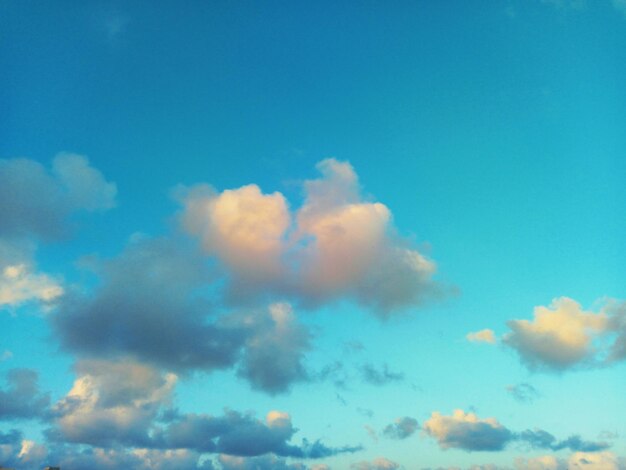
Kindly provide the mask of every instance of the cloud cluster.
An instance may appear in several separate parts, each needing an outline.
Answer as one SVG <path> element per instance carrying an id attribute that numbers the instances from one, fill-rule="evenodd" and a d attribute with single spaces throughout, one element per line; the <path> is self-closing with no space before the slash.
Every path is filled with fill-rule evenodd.
<path id="1" fill-rule="evenodd" d="M 5 389 L 0 389 L 0 420 L 29 419 L 42 418 L 45 414 L 50 402 L 49 395 L 41 392 L 38 385 L 38 376 L 35 371 L 27 369 L 11 369 L 7 374 L 8 387 Z"/>
<path id="2" fill-rule="evenodd" d="M 548 449 L 554 451 L 568 449 L 574 452 L 596 452 L 606 450 L 609 446 L 606 442 L 585 441 L 579 435 L 573 435 L 564 440 L 559 441 L 551 434 L 546 431 L 539 429 L 514 432 L 505 427 L 494 418 L 481 419 L 475 414 L 456 409 L 450 417 L 434 411 L 430 418 L 424 423 L 422 428 L 427 435 L 436 439 L 439 445 L 443 449 L 455 448 L 467 451 L 502 451 L 509 443 L 518 442 L 534 449 Z"/>
<path id="3" fill-rule="evenodd" d="M 310 442 L 305 439 L 298 445 L 290 443 L 297 430 L 293 425 L 289 413 L 271 410 L 263 421 L 251 415 L 227 409 L 222 417 L 203 414 L 182 414 L 166 411 L 171 408 L 173 392 L 177 377 L 170 373 L 162 373 L 150 367 L 131 361 L 115 361 L 90 360 L 79 362 L 76 367 L 78 377 L 69 393 L 53 406 L 50 420 L 51 428 L 46 431 L 47 440 L 60 444 L 67 443 L 86 444 L 103 449 L 115 449 L 121 447 L 167 451 L 186 451 L 196 455 L 208 453 L 245 457 L 252 457 L 270 454 L 284 457 L 307 458 L 322 458 L 342 453 L 360 450 L 360 446 L 335 448 L 326 446 L 318 440 Z"/>
<path id="4" fill-rule="evenodd" d="M 503 336 L 502 342 L 516 351 L 524 363 L 531 369 L 537 370 L 560 371 L 575 367 L 596 367 L 626 358 L 626 308 L 623 303 L 613 301 L 609 302 L 597 312 L 583 310 L 580 304 L 574 300 L 566 297 L 562 297 L 554 300 L 549 307 L 541 306 L 534 308 L 534 320 L 512 320 L 507 323 L 511 331 Z"/>
<path id="5" fill-rule="evenodd" d="M 309 378 L 304 363 L 305 354 L 310 348 L 311 334 L 298 321 L 290 306 L 284 303 L 271 304 L 267 309 L 246 310 L 224 315 L 211 314 L 214 309 L 202 294 L 211 286 L 212 278 L 203 260 L 193 251 L 166 239 L 142 239 L 134 242 L 117 258 L 103 263 L 98 271 L 102 279 L 101 287 L 94 293 L 69 292 L 59 303 L 58 310 L 51 320 L 65 348 L 89 357 L 113 358 L 126 357 L 179 373 L 198 369 L 207 371 L 237 366 L 239 375 L 249 381 L 254 388 L 273 394 L 288 390 L 291 384 Z"/>
<path id="6" fill-rule="evenodd" d="M 419 304 L 438 291 L 431 278 L 436 265 L 394 234 L 389 209 L 381 203 L 365 201 L 361 195 L 357 175 L 349 163 L 328 159 L 316 165 L 322 177 L 304 183 L 305 197 L 303 205 L 295 212 L 290 211 L 285 198 L 281 193 L 263 194 L 258 186 L 250 185 L 218 193 L 206 185 L 177 189 L 177 197 L 183 206 L 180 218 L 183 229 L 199 238 L 206 253 L 219 259 L 231 276 L 231 301 L 235 292 L 239 301 L 266 291 L 290 296 L 307 305 L 344 297 L 353 299 L 383 316 L 402 308 Z"/>
<path id="7" fill-rule="evenodd" d="M 436 439 L 441 449 L 456 448 L 471 451 L 501 451 L 513 437 L 513 433 L 502 425 L 494 418 L 479 419 L 474 413 L 467 413 L 457 408 L 450 417 L 434 411 L 431 416 L 423 425 L 424 431 L 430 436 Z"/>
<path id="8" fill-rule="evenodd" d="M 52 276 L 36 272 L 33 260 L 37 240 L 49 240 L 59 238 L 67 233 L 71 216 L 79 212 L 90 212 L 110 209 L 114 206 L 117 189 L 114 183 L 107 182 L 100 171 L 91 166 L 85 156 L 63 153 L 53 159 L 51 170 L 47 170 L 42 164 L 32 160 L 19 158 L 0 161 L 0 307 L 16 307 L 30 301 L 38 301 L 46 304 L 63 294 L 63 288 L 59 280 Z"/>

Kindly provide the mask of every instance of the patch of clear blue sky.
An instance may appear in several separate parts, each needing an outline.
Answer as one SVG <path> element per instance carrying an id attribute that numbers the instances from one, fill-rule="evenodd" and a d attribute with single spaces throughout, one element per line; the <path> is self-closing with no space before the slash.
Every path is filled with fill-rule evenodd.
<path id="1" fill-rule="evenodd" d="M 282 190 L 296 207 L 301 199 L 298 181 L 315 176 L 314 163 L 330 155 L 353 163 L 367 192 L 389 206 L 401 233 L 430 244 L 442 280 L 460 287 L 461 295 L 402 320 L 383 325 L 351 307 L 337 306 L 308 320 L 323 327 L 318 342 L 327 357 L 316 352 L 316 368 L 334 356 L 357 364 L 361 361 L 386 362 L 407 374 L 407 382 L 380 389 L 355 382 L 351 391 L 342 392 L 350 406 L 342 407 L 329 385 L 296 387 L 290 396 L 269 398 L 250 391 L 224 373 L 181 388 L 179 396 L 201 409 L 252 408 L 263 414 L 270 408 L 287 409 L 306 437 L 326 436 L 335 445 L 360 441 L 372 448 L 360 457 L 383 455 L 407 464 L 419 458 L 426 465 L 509 462 L 515 450 L 497 456 L 438 451 L 432 442 L 416 439 L 399 444 L 369 442 L 362 424 L 382 426 L 399 414 L 411 414 L 423 422 L 433 410 L 476 407 L 480 415 L 495 416 L 514 429 L 539 426 L 561 436 L 605 427 L 626 436 L 625 424 L 610 420 L 625 399 L 593 400 L 600 376 L 610 392 L 624 387 L 623 368 L 564 377 L 528 375 L 508 353 L 463 343 L 467 331 L 490 327 L 502 334 L 507 319 L 529 317 L 535 305 L 548 304 L 553 297 L 568 295 L 588 306 L 602 296 L 625 298 L 626 258 L 626 16 L 607 1 L 588 2 L 581 10 L 538 1 L 308 2 L 62 2 L 7 1 L 0 3 L 0 157 L 26 156 L 47 163 L 58 150 L 85 154 L 119 189 L 119 208 L 84 221 L 75 238 L 40 248 L 38 259 L 44 268 L 74 281 L 79 276 L 66 262 L 90 253 L 116 254 L 133 232 L 164 233 L 176 208 L 167 195 L 172 185 L 205 181 L 222 190 L 256 182 L 267 192 Z M 60 394 L 69 387 L 68 357 L 44 356 L 49 345 L 31 339 L 48 333 L 37 317 L 0 315 L 4 343 L 15 352 L 15 359 L 0 364 L 2 371 L 17 364 L 38 368 Z M 504 391 L 505 384 L 531 380 L 549 395 L 533 408 L 513 402 Z M 342 340 L 358 339 L 367 346 L 361 358 L 340 356 Z M 575 421 L 568 413 L 576 404 L 573 387 L 594 411 Z M 355 413 L 356 405 L 376 410 L 372 420 Z M 321 409 L 333 417 L 333 429 L 326 428 Z M 409 378 L 424 390 L 418 393 L 409 386 Z"/>

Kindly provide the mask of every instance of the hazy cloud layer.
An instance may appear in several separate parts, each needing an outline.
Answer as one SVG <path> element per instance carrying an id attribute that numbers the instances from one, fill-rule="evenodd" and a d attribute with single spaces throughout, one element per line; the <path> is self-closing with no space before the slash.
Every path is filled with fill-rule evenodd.
<path id="1" fill-rule="evenodd" d="M 23 419 L 36 419 L 43 418 L 51 401 L 49 395 L 41 392 L 38 383 L 38 376 L 35 371 L 27 369 L 10 369 L 7 374 L 7 380 L 8 386 L 4 389 L 0 389 L 0 420 Z"/>
<path id="2" fill-rule="evenodd" d="M 207 254 L 216 256 L 231 275 L 230 298 L 246 299 L 263 291 L 288 295 L 306 304 L 315 304 L 341 297 L 352 298 L 381 315 L 387 315 L 395 310 L 418 304 L 435 294 L 437 289 L 431 279 L 435 269 L 434 263 L 393 234 L 390 210 L 382 204 L 365 201 L 361 195 L 357 175 L 349 163 L 328 159 L 316 165 L 322 176 L 304 183 L 305 203 L 295 212 L 290 211 L 286 199 L 281 193 L 263 194 L 258 186 L 250 185 L 219 193 L 206 185 L 176 189 L 176 197 L 184 207 L 180 218 L 183 229 L 199 238 Z"/>

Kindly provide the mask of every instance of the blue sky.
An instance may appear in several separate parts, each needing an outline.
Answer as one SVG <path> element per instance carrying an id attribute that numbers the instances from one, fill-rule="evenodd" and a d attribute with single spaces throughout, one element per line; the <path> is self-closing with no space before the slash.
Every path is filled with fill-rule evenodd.
<path id="1" fill-rule="evenodd" d="M 203 469 L 619 469 L 626 468 L 624 360 L 626 356 L 626 158 L 626 4 L 621 0 L 486 1 L 482 2 L 189 2 L 56 2 L 4 1 L 0 9 L 0 465 L 25 469 L 61 464 L 63 468 Z"/>

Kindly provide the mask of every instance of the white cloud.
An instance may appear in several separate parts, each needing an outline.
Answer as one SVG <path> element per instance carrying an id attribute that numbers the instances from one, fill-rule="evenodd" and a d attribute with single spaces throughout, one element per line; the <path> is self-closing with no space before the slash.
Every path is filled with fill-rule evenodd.
<path id="1" fill-rule="evenodd" d="M 270 291 L 297 298 L 305 303 L 312 304 L 341 297 L 349 297 L 385 316 L 392 311 L 421 303 L 438 290 L 431 279 L 435 271 L 435 264 L 394 234 L 390 210 L 382 203 L 365 201 L 361 195 L 357 175 L 349 163 L 327 158 L 316 165 L 322 177 L 304 182 L 305 201 L 297 211 L 290 212 L 285 198 L 281 193 L 263 194 L 258 186 L 250 185 L 217 193 L 206 185 L 177 189 L 177 198 L 182 204 L 181 224 L 187 232 L 199 238 L 207 254 L 216 256 L 225 265 L 232 277 L 235 299 L 247 298 L 251 292 Z"/>
<path id="2" fill-rule="evenodd" d="M 567 468 L 565 462 L 552 455 L 546 455 L 530 458 L 517 458 L 515 461 L 515 469 L 520 470 L 566 470 Z"/>
<path id="3" fill-rule="evenodd" d="M 457 448 L 469 451 L 500 451 L 513 437 L 512 433 L 494 418 L 479 419 L 474 413 L 467 413 L 460 409 L 456 409 L 451 416 L 445 416 L 438 412 L 433 412 L 430 418 L 423 424 L 423 430 L 430 436 L 436 439 L 442 449 Z"/>
<path id="4" fill-rule="evenodd" d="M 31 268 L 25 264 L 9 265 L 2 267 L 0 263 L 0 308 L 4 306 L 17 306 L 28 301 L 35 300 L 45 303 L 49 303 L 64 293 L 63 288 L 59 281 L 45 274 L 40 274 L 31 272 Z"/>
<path id="5" fill-rule="evenodd" d="M 471 342 L 484 342 L 492 344 L 496 343 L 496 338 L 493 330 L 489 329 L 485 329 L 475 332 L 471 332 L 466 335 L 466 339 Z"/>
<path id="6" fill-rule="evenodd" d="M 568 470 L 620 470 L 617 457 L 611 452 L 606 451 L 604 452 L 577 452 L 571 455 L 568 461 Z"/>
<path id="7" fill-rule="evenodd" d="M 583 310 L 580 304 L 572 299 L 566 297 L 562 297 L 554 300 L 549 307 L 538 306 L 534 310 L 534 321 L 524 320 L 512 320 L 507 323 L 512 331 L 503 336 L 503 342 L 517 351 L 524 362 L 531 368 L 544 368 L 556 370 L 562 370 L 578 364 L 591 363 L 596 360 L 597 346 L 595 341 L 608 331 L 609 321 L 607 314 L 603 311 L 597 313 Z"/>

